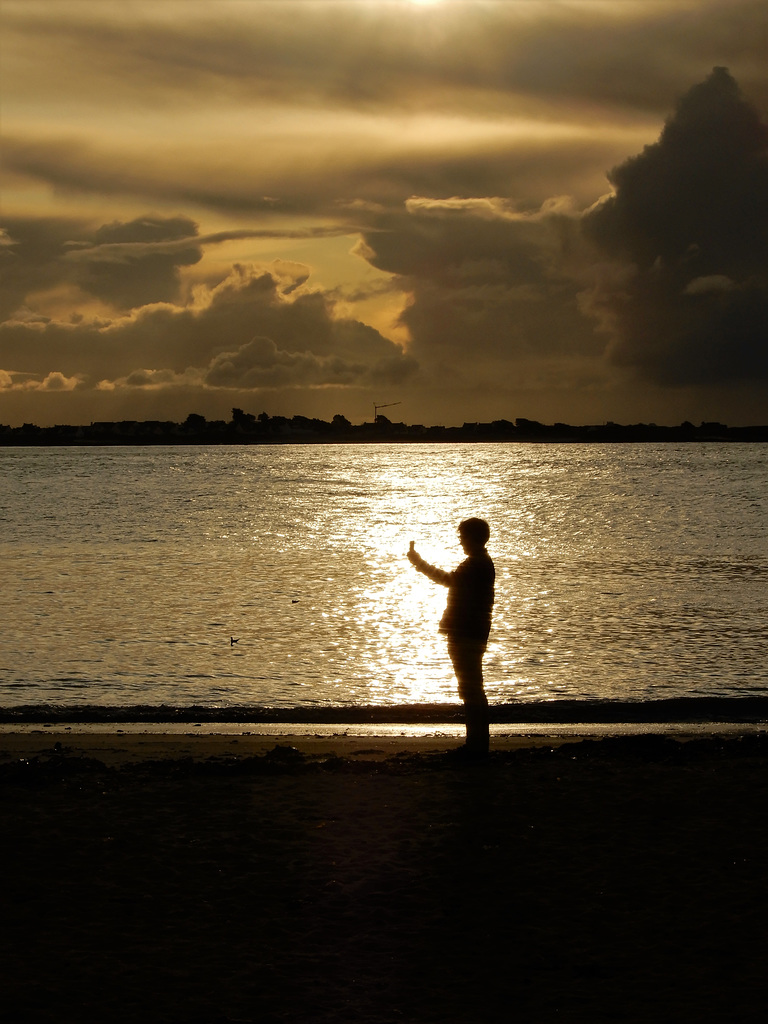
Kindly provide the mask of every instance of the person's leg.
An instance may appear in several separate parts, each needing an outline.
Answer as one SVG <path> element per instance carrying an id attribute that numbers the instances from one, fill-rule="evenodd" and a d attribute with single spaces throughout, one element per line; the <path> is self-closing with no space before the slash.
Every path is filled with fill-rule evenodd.
<path id="1" fill-rule="evenodd" d="M 469 754 L 486 755 L 489 750 L 489 720 L 488 703 L 483 684 L 482 661 L 485 650 L 485 644 L 470 641 L 448 640 L 448 649 L 457 679 L 459 695 L 465 705 L 466 747 Z"/>
<path id="2" fill-rule="evenodd" d="M 487 697 L 482 692 L 481 699 L 471 702 L 465 702 L 466 744 L 468 752 L 484 756 L 489 753 L 489 714 Z"/>

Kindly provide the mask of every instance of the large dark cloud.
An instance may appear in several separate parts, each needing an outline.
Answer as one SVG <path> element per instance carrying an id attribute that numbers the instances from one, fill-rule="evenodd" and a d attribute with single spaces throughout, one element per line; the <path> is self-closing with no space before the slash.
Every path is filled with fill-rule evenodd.
<path id="1" fill-rule="evenodd" d="M 519 212 L 509 200 L 410 200 L 404 213 L 382 215 L 365 237 L 365 255 L 375 267 L 397 274 L 412 300 L 401 318 L 413 337 L 412 351 L 423 367 L 468 379 L 484 374 L 490 379 L 537 376 L 545 363 L 559 362 L 563 374 L 584 373 L 586 357 L 593 360 L 594 379 L 616 367 L 663 386 L 714 385 L 768 377 L 768 130 L 726 69 L 719 68 L 683 97 L 657 142 L 610 173 L 614 194 L 583 215 L 565 201 L 549 201 L 538 211 Z M 602 357 L 608 331 L 607 361 Z"/>
<path id="2" fill-rule="evenodd" d="M 121 309 L 132 309 L 152 303 L 175 301 L 179 295 L 180 279 L 179 268 L 196 264 L 202 257 L 202 248 L 194 237 L 197 233 L 197 225 L 187 218 L 144 217 L 126 223 L 116 222 L 101 227 L 94 234 L 93 243 L 71 248 L 66 257 L 82 269 L 77 282 L 85 290 Z"/>
<path id="3" fill-rule="evenodd" d="M 0 248 L 0 320 L 4 320 L 25 303 L 28 294 L 60 284 L 64 280 L 71 281 L 71 273 L 62 265 L 69 239 L 78 237 L 83 238 L 88 226 L 81 220 L 73 218 L 31 218 L 6 216 L 0 226 L 4 232 L 4 243 Z"/>
<path id="4" fill-rule="evenodd" d="M 376 382 L 404 379 L 414 371 L 414 361 L 374 329 L 351 318 L 336 318 L 332 301 L 320 291 L 295 291 L 306 269 L 279 264 L 273 271 L 237 265 L 230 276 L 209 292 L 205 301 L 189 307 L 166 303 L 147 306 L 131 316 L 67 323 L 36 319 L 17 319 L 0 325 L 1 369 L 12 372 L 22 383 L 44 379 L 52 372 L 80 381 L 80 386 L 113 386 L 128 387 L 186 385 L 248 389 L 282 386 L 310 387 L 337 384 L 366 386 Z"/>
<path id="5" fill-rule="evenodd" d="M 450 380 L 518 383 L 520 373 L 531 374 L 531 362 L 561 362 L 565 374 L 574 371 L 568 360 L 599 356 L 602 345 L 579 306 L 580 281 L 571 274 L 576 249 L 580 246 L 578 219 L 567 200 L 552 201 L 536 212 L 522 213 L 503 200 L 413 200 L 402 215 L 380 218 L 376 230 L 366 233 L 363 250 L 374 267 L 396 274 L 412 298 L 400 318 L 412 336 L 412 352 L 428 373 Z"/>
<path id="6" fill-rule="evenodd" d="M 0 250 L 3 272 L 0 288 L 0 313 L 3 319 L 8 317 L 33 294 L 62 285 L 72 285 L 121 309 L 136 308 L 154 302 L 168 302 L 178 299 L 180 281 L 179 268 L 197 263 L 202 255 L 196 224 L 186 217 L 164 218 L 155 216 L 95 227 L 75 218 L 5 218 L 2 225 L 7 242 Z"/>
<path id="7" fill-rule="evenodd" d="M 768 377 L 768 129 L 725 68 L 716 68 L 707 80 L 691 89 L 682 99 L 657 142 L 610 173 L 615 194 L 583 219 L 585 231 L 614 263 L 592 296 L 590 307 L 603 321 L 612 338 L 610 355 L 616 363 L 633 367 L 650 380 L 676 385 Z"/>

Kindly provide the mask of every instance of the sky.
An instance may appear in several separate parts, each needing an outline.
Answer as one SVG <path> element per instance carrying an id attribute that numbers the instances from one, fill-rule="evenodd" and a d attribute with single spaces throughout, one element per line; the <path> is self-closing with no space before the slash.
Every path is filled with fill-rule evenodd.
<path id="1" fill-rule="evenodd" d="M 234 407 L 256 414 L 371 420 L 375 403 L 395 421 L 448 425 L 522 417 L 552 423 L 720 421 L 732 425 L 768 423 L 768 5 L 762 0 L 161 0 L 0 0 L 0 425 L 185 418 L 190 413 L 228 420 Z"/>

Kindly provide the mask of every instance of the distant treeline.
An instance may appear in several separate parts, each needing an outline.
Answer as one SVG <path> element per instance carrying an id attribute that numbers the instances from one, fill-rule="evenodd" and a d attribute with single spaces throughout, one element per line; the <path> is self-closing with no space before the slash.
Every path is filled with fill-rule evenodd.
<path id="1" fill-rule="evenodd" d="M 623 425 L 612 422 L 596 425 L 545 424 L 522 418 L 484 422 L 468 422 L 459 427 L 431 426 L 393 422 L 381 414 L 372 422 L 355 425 L 338 413 L 330 422 L 298 415 L 292 417 L 255 415 L 233 408 L 231 421 L 210 420 L 193 412 L 181 423 L 166 421 L 137 421 L 95 422 L 81 426 L 61 425 L 43 428 L 29 422 L 20 427 L 0 426 L 0 446 L 25 446 L 224 444 L 322 443 L 504 441 L 533 442 L 599 442 L 768 441 L 768 426 L 730 427 L 718 422 L 703 422 L 697 426 L 687 421 L 672 427 L 646 423 Z"/>

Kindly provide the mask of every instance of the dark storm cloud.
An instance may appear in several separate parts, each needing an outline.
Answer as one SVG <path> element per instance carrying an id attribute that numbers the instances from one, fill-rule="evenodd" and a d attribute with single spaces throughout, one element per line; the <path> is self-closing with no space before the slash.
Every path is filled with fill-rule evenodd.
<path id="1" fill-rule="evenodd" d="M 23 380 L 43 378 L 52 371 L 94 385 L 100 382 L 132 387 L 178 384 L 244 388 L 276 386 L 277 381 L 298 386 L 315 386 L 335 383 L 360 384 L 409 376 L 415 362 L 371 327 L 350 319 L 334 319 L 331 302 L 321 293 L 295 294 L 296 271 L 283 275 L 238 265 L 229 277 L 209 293 L 207 303 L 194 308 L 160 304 L 147 307 L 128 317 L 70 324 L 20 320 L 0 324 L 0 349 L 3 369 Z"/>
<path id="2" fill-rule="evenodd" d="M 72 285 L 121 309 L 130 309 L 154 302 L 172 301 L 179 296 L 179 268 L 197 263 L 202 255 L 195 223 L 186 218 L 145 217 L 125 223 L 116 222 L 96 228 L 82 221 L 60 218 L 7 218 L 4 223 L 8 243 L 0 249 L 3 274 L 0 290 L 0 308 L 4 319 L 16 312 L 30 294 L 61 285 Z"/>
<path id="3" fill-rule="evenodd" d="M 552 201 L 535 213 L 518 213 L 511 204 L 500 200 L 456 200 L 440 202 L 413 199 L 402 216 L 381 218 L 376 232 L 366 234 L 362 251 L 375 267 L 396 274 L 412 298 L 401 318 L 413 337 L 412 352 L 425 367 L 464 375 L 489 374 L 498 382 L 499 374 L 514 376 L 521 361 L 597 355 L 602 347 L 579 307 L 580 282 L 570 274 L 576 248 L 580 246 L 578 220 L 567 200 Z"/>
<path id="4" fill-rule="evenodd" d="M 24 303 L 29 293 L 51 287 L 71 278 L 71 274 L 63 268 L 62 262 L 70 239 L 83 236 L 88 227 L 83 221 L 73 218 L 39 218 L 5 217 L 2 226 L 4 230 L 4 243 L 0 250 L 0 320 L 6 319 Z"/>
<path id="5" fill-rule="evenodd" d="M 647 378 L 666 384 L 700 383 L 768 377 L 768 129 L 725 68 L 716 68 L 705 82 L 692 88 L 682 99 L 657 142 L 610 173 L 615 194 L 584 218 L 585 231 L 616 264 L 594 292 L 590 306 L 612 336 L 611 357 L 616 363 L 637 368 Z"/>
<path id="6" fill-rule="evenodd" d="M 667 386 L 715 384 L 768 377 L 768 130 L 725 69 L 720 68 L 683 97 L 658 141 L 610 173 L 615 194 L 583 215 L 564 201 L 551 201 L 534 213 L 520 213 L 506 200 L 411 200 L 401 215 L 382 214 L 360 249 L 375 267 L 394 273 L 413 298 L 401 317 L 413 337 L 412 350 L 423 366 L 472 374 L 495 369 L 512 375 L 534 356 L 562 359 L 563 373 L 575 371 L 568 361 L 592 356 L 597 374 L 606 331 L 610 334 L 607 366 L 629 368 L 642 378 Z"/>
<path id="7" fill-rule="evenodd" d="M 131 309 L 158 302 L 169 302 L 178 298 L 180 283 L 179 268 L 199 263 L 203 251 L 194 237 L 198 229 L 194 222 L 183 217 L 169 218 L 145 217 L 124 223 L 116 222 L 103 226 L 94 233 L 93 244 L 71 249 L 65 258 L 79 266 L 78 284 L 86 291 L 120 309 Z"/>

